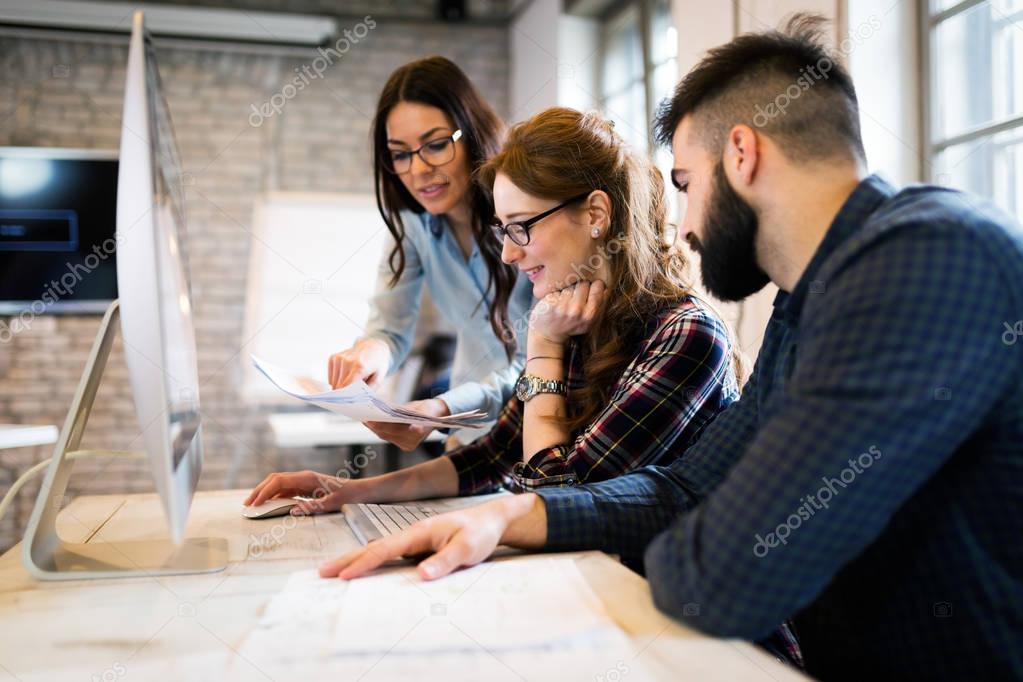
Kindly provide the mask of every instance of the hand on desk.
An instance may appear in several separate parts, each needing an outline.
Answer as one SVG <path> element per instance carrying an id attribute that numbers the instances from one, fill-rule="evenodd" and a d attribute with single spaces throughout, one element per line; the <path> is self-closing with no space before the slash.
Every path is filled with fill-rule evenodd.
<path id="1" fill-rule="evenodd" d="M 271 474 L 255 487 L 243 504 L 247 506 L 255 506 L 277 497 L 286 497 L 303 496 L 316 498 L 310 501 L 300 503 L 291 510 L 291 514 L 298 515 L 335 512 L 340 510 L 342 504 L 346 503 L 349 497 L 347 489 L 354 482 L 334 476 L 307 470 L 307 471 L 275 473 Z"/>
<path id="2" fill-rule="evenodd" d="M 527 549 L 540 549 L 546 541 L 546 514 L 543 500 L 535 494 L 523 494 L 493 501 L 476 507 L 444 514 L 416 523 L 403 531 L 383 538 L 321 566 L 319 572 L 321 577 L 338 577 L 347 580 L 362 576 L 389 560 L 432 552 L 430 557 L 419 563 L 418 572 L 423 579 L 430 580 L 444 576 L 459 568 L 473 566 L 487 559 L 500 544 Z"/>
<path id="3" fill-rule="evenodd" d="M 383 422 L 364 422 L 365 426 L 380 438 L 397 446 L 404 451 L 408 452 L 412 451 L 433 431 L 434 427 L 424 425 Z M 450 410 L 445 402 L 439 399 L 430 399 L 407 403 L 405 407 L 422 412 L 434 417 L 450 416 Z"/>

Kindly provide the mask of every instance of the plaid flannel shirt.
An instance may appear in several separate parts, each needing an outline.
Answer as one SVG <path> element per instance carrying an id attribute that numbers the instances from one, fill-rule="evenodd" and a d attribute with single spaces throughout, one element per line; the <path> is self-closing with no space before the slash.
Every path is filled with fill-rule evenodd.
<path id="1" fill-rule="evenodd" d="M 740 399 L 724 411 L 670 467 L 646 467 L 611 481 L 564 490 L 543 490 L 550 549 L 595 548 L 643 558 L 655 601 L 666 613 L 714 635 L 757 639 L 792 617 L 809 674 L 827 680 L 924 680 L 1023 679 L 1023 332 L 1023 229 L 1004 214 L 968 195 L 932 187 L 896 189 L 872 175 L 850 195 L 792 293 L 778 294 L 755 370 Z"/>
<path id="2" fill-rule="evenodd" d="M 688 296 L 651 323 L 652 329 L 611 391 L 608 405 L 583 431 L 573 434 L 570 442 L 544 449 L 524 458 L 522 439 L 523 403 L 514 397 L 504 407 L 495 426 L 487 435 L 448 454 L 458 473 L 461 496 L 489 492 L 503 485 L 517 491 L 605 480 L 647 464 L 663 463 L 679 453 L 720 410 L 738 398 L 738 385 L 734 373 L 731 344 L 724 324 L 704 303 Z M 583 371 L 585 356 L 582 344 L 575 337 L 566 344 L 565 369 L 568 402 L 586 380 Z"/>

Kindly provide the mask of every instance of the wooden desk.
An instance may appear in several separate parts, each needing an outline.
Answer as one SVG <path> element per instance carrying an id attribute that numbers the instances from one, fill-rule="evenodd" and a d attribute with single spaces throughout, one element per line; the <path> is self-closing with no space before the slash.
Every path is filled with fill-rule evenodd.
<path id="1" fill-rule="evenodd" d="M 262 551 L 250 551 L 278 520 L 246 520 L 239 513 L 245 491 L 198 492 L 191 511 L 188 536 L 213 535 L 229 538 L 230 563 L 226 571 L 209 575 L 54 583 L 35 583 L 22 566 L 19 544 L 0 558 L 0 681 L 102 680 L 106 682 L 146 680 L 222 680 L 228 670 L 239 679 L 276 680 L 240 659 L 239 650 L 270 599 L 281 590 L 290 572 L 312 568 L 359 545 L 340 514 L 296 519 L 278 543 L 261 543 Z M 654 609 L 646 581 L 601 552 L 560 555 L 572 557 L 611 616 L 627 634 L 637 660 L 659 680 L 798 680 L 803 678 L 749 643 L 711 639 L 679 625 Z M 160 538 L 166 531 L 156 495 L 95 495 L 77 499 L 59 516 L 60 535 L 70 541 Z M 607 682 L 640 682 L 641 677 L 609 671 Z M 329 661 L 323 661 L 322 679 L 332 679 Z M 533 556 L 515 556 L 501 561 L 531 561 Z M 568 670 L 561 670 L 559 679 L 573 679 Z M 384 679 L 380 675 L 366 674 L 365 680 Z M 415 679 L 430 679 L 428 670 Z"/>

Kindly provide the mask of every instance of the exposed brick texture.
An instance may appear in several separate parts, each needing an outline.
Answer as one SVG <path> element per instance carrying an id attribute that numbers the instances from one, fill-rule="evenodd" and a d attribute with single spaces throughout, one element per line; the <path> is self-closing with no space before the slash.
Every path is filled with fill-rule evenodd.
<path id="1" fill-rule="evenodd" d="M 278 452 L 271 441 L 264 410 L 246 405 L 239 395 L 246 273 L 250 249 L 260 247 L 250 236 L 254 200 L 265 190 L 370 192 L 368 129 L 378 91 L 393 68 L 420 56 L 440 53 L 460 63 L 500 112 L 508 113 L 508 29 L 499 25 L 468 25 L 382 20 L 324 74 L 288 100 L 282 111 L 257 126 L 250 124 L 251 107 L 266 101 L 317 54 L 303 58 L 271 48 L 243 51 L 211 47 L 158 46 L 158 57 L 186 177 L 187 238 L 194 302 L 207 459 L 200 487 L 206 489 L 252 485 L 272 470 L 299 468 L 337 469 L 342 462 L 338 451 Z M 0 145 L 118 148 L 127 39 L 0 34 Z M 40 317 L 0 349 L 0 423 L 62 423 L 99 323 L 99 316 Z M 127 449 L 140 447 L 124 361 L 118 345 L 112 356 L 83 447 Z M 148 470 L 141 463 L 105 460 L 79 462 L 72 477 L 71 494 L 152 490 Z M 429 17 L 433 3 L 385 1 L 348 3 L 288 2 L 289 11 L 325 12 L 344 3 L 346 17 L 385 8 L 387 16 L 405 12 L 411 17 Z M 0 527 L 0 552 L 19 540 L 39 486 L 29 486 Z M 50 451 L 46 448 L 0 451 L 0 489 L 6 490 L 19 474 Z M 503 17 L 506 2 L 470 2 L 484 14 Z M 259 2 L 215 2 L 261 10 Z"/>

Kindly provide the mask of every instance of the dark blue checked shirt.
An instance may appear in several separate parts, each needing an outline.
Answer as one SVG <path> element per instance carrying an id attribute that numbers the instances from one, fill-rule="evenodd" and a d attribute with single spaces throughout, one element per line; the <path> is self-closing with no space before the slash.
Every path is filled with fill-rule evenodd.
<path id="1" fill-rule="evenodd" d="M 713 635 L 757 639 L 791 618 L 800 639 L 808 672 L 823 679 L 1023 679 L 1023 337 L 1014 332 L 1023 316 L 1023 231 L 1006 216 L 971 196 L 922 185 L 897 191 L 876 176 L 862 181 L 838 214 L 796 288 L 778 295 L 754 372 L 740 400 L 724 410 L 694 444 L 669 466 L 650 466 L 610 481 L 569 489 L 541 490 L 548 514 L 548 548 L 594 548 L 643 557 L 654 598 L 661 610 Z"/>

